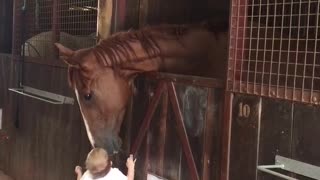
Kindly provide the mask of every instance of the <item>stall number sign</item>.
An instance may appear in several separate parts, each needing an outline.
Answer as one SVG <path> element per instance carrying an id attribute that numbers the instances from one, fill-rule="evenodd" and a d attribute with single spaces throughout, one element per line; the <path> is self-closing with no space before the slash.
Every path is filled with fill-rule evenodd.
<path id="1" fill-rule="evenodd" d="M 247 104 L 245 104 L 241 102 L 240 104 L 239 102 L 239 112 L 238 117 L 243 118 L 248 118 L 250 115 L 250 106 Z"/>

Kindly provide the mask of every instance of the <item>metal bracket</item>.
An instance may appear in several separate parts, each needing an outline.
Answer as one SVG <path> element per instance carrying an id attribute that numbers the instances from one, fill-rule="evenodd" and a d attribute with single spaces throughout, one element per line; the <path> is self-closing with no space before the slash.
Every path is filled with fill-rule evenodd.
<path id="1" fill-rule="evenodd" d="M 49 92 L 41 90 L 26 86 L 21 85 L 21 88 L 9 88 L 8 90 L 22 95 L 25 96 L 40 100 L 51 104 L 61 105 L 62 104 L 69 104 L 73 105 L 74 103 L 74 99 L 69 97 L 61 96 L 63 95 L 56 94 Z"/>
<path id="2" fill-rule="evenodd" d="M 296 174 L 302 175 L 313 179 L 320 179 L 320 167 L 298 161 L 280 156 L 276 154 L 275 161 L 275 165 L 261 165 L 256 168 L 259 170 L 265 172 L 284 179 L 291 180 L 298 180 L 298 179 L 270 170 L 271 169 L 280 169 L 295 173 Z"/>

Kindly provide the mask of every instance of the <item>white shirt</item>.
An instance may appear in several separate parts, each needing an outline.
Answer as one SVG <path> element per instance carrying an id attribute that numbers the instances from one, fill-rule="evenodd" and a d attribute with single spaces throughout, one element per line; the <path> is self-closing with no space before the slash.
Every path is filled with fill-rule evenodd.
<path id="1" fill-rule="evenodd" d="M 83 175 L 80 180 L 127 180 L 127 176 L 126 176 L 117 168 L 111 168 L 107 175 L 106 175 L 103 177 L 95 179 L 93 179 L 89 171 L 87 170 Z"/>

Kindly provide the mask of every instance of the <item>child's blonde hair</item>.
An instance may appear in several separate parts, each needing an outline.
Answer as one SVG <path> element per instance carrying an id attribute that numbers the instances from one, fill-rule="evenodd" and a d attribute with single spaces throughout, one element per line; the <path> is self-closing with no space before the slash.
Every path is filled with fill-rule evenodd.
<path id="1" fill-rule="evenodd" d="M 96 168 L 102 165 L 108 165 L 108 159 L 109 161 L 108 153 L 102 148 L 93 148 L 88 154 L 86 160 L 86 169 L 90 170 L 88 171 L 92 171 L 96 170 Z"/>

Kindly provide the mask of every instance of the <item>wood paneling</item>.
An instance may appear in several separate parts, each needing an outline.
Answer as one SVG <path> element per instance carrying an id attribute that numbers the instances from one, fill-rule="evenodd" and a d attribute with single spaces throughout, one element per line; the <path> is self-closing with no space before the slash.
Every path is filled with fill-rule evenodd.
<path id="1" fill-rule="evenodd" d="M 12 39 L 12 24 L 13 20 L 12 16 L 13 12 L 13 1 L 4 0 L 0 0 L 0 52 L 3 53 L 11 53 Z"/>
<path id="2" fill-rule="evenodd" d="M 259 136 L 260 137 L 259 144 L 259 158 L 258 165 L 270 165 L 275 163 L 275 156 L 278 155 L 286 157 L 291 157 L 291 140 L 293 120 L 292 115 L 293 110 L 293 106 L 290 102 L 271 99 L 269 98 L 263 98 L 262 100 L 260 133 Z M 282 179 L 259 171 L 258 176 L 258 180 L 264 180 L 275 179 L 279 180 Z"/>
<path id="3" fill-rule="evenodd" d="M 260 98 L 253 96 L 248 96 L 236 95 L 234 99 L 232 107 L 233 111 L 232 116 L 231 145 L 230 154 L 230 165 L 229 176 L 230 180 L 249 179 L 251 180 L 256 179 L 257 154 L 258 148 L 258 132 L 260 117 L 259 115 L 260 111 Z"/>
<path id="4" fill-rule="evenodd" d="M 320 115 L 320 111 L 319 107 L 302 104 L 294 104 L 294 116 L 293 114 L 294 121 L 293 129 L 292 148 L 293 153 L 292 155 L 292 159 L 311 164 L 320 167 L 320 147 L 319 143 L 320 131 L 320 123 L 319 119 Z M 298 179 L 304 180 L 308 180 L 311 178 L 300 177 L 302 176 L 297 176 Z"/>
<path id="5" fill-rule="evenodd" d="M 275 156 L 278 155 L 320 167 L 320 158 L 319 154 L 320 148 L 318 141 L 320 125 L 319 120 L 320 112 L 319 107 L 300 103 L 295 103 L 288 101 L 270 98 L 239 94 L 235 94 L 232 109 L 232 129 L 230 149 L 230 170 L 229 175 L 231 180 L 245 179 L 274 180 L 282 179 L 264 172 L 257 171 L 256 165 L 270 165 L 275 164 Z M 309 178 L 279 169 L 273 170 L 298 179 L 307 180 L 311 180 Z M 250 108 L 250 115 L 248 118 L 238 117 L 244 115 L 243 112 L 239 113 L 240 103 L 242 103 L 242 108 L 246 103 Z M 261 109 L 258 108 L 260 100 L 261 102 Z"/>
<path id="6" fill-rule="evenodd" d="M 73 105 L 53 105 L 27 97 L 20 96 L 11 92 L 7 91 L 7 87 L 17 87 L 17 82 L 16 77 L 19 69 L 16 62 L 8 59 L 1 59 L 0 64 L 1 73 L 0 84 L 1 82 L 0 90 L 1 94 L 0 105 L 4 105 L 4 119 L 6 124 L 5 130 L 9 131 L 10 139 L 7 143 L 0 144 L 0 168 L 5 170 L 10 175 L 16 179 L 36 180 L 45 179 L 75 179 L 74 168 L 77 165 L 84 165 L 84 160 L 90 148 L 88 140 L 77 104 Z M 66 68 L 53 68 L 49 66 L 30 63 L 25 63 L 24 85 L 68 96 L 74 97 L 72 92 L 67 85 L 66 72 Z M 15 106 L 19 103 L 19 129 L 13 126 L 16 116 Z"/>

